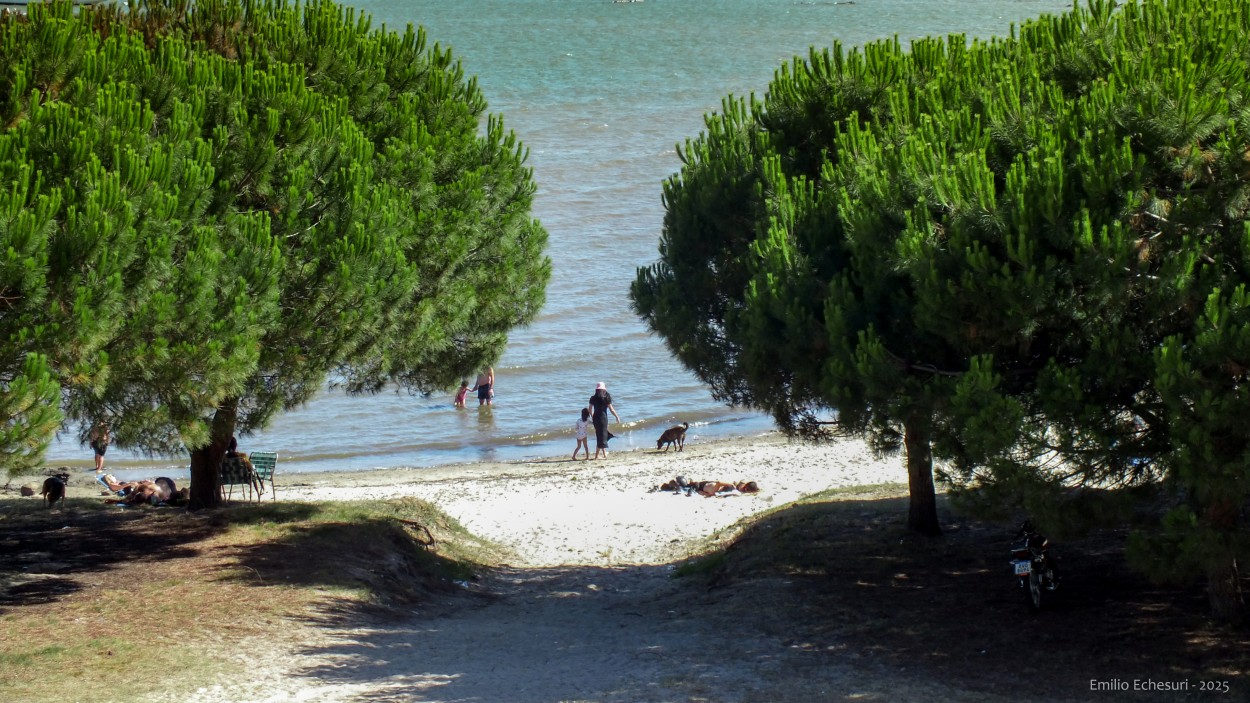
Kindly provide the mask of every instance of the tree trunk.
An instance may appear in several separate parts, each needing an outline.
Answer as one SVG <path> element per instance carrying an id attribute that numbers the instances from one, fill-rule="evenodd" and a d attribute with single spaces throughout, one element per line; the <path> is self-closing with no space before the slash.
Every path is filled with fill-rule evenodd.
<path id="1" fill-rule="evenodd" d="M 219 507 L 222 501 L 222 493 L 220 481 L 220 466 L 235 428 L 237 417 L 237 398 L 229 398 L 222 401 L 214 415 L 209 443 L 205 446 L 191 450 L 189 510 L 195 510 Z"/>
<path id="2" fill-rule="evenodd" d="M 913 416 L 904 422 L 906 457 L 909 479 L 910 506 L 907 526 L 909 530 L 928 536 L 938 536 L 942 534 L 937 515 L 935 488 L 933 478 L 930 432 L 927 419 L 919 416 Z"/>
<path id="3" fill-rule="evenodd" d="M 1227 552 L 1209 557 L 1206 570 L 1209 602 L 1212 618 L 1231 624 L 1241 624 L 1246 616 L 1244 596 L 1241 586 L 1239 570 L 1236 557 Z M 1238 506 L 1231 500 L 1222 496 L 1209 501 L 1205 511 L 1206 522 L 1217 531 L 1229 534 L 1235 533 L 1239 529 Z"/>
<path id="4" fill-rule="evenodd" d="M 1246 615 L 1244 597 L 1241 587 L 1238 565 L 1235 558 L 1229 558 L 1208 565 L 1207 572 L 1209 603 L 1212 617 L 1225 623 L 1240 624 L 1244 621 Z"/>

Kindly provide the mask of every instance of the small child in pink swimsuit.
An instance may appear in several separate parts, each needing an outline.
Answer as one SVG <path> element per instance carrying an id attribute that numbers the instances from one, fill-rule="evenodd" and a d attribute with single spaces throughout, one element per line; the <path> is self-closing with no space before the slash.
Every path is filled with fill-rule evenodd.
<path id="1" fill-rule="evenodd" d="M 581 410 L 581 416 L 575 425 L 575 432 L 577 441 L 577 445 L 572 457 L 575 460 L 579 451 L 585 448 L 585 455 L 584 460 L 588 460 L 590 455 L 589 452 L 588 441 L 589 411 L 586 407 Z"/>

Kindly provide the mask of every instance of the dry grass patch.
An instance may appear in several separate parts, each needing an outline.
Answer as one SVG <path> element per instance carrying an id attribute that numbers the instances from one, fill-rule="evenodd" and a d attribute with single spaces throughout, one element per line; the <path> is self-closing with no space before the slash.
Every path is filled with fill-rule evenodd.
<path id="1" fill-rule="evenodd" d="M 67 690 L 84 703 L 137 700 L 161 692 L 193 689 L 225 677 L 237 662 L 236 644 L 281 636 L 282 630 L 417 602 L 435 592 L 455 591 L 502 552 L 499 548 L 476 539 L 430 505 L 413 499 L 376 504 L 333 503 L 323 504 L 282 503 L 232 507 L 196 514 L 166 509 L 99 509 L 99 500 L 71 499 L 64 510 L 48 510 L 32 500 L 0 497 L 0 699 L 39 703 L 65 700 Z M 56 686 L 48 686 L 48 671 L 56 671 Z"/>

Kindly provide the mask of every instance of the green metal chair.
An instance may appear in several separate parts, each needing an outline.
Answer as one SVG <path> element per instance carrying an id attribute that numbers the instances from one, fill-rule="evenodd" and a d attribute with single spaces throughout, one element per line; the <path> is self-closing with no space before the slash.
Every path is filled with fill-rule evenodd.
<path id="1" fill-rule="evenodd" d="M 252 464 L 242 455 L 224 457 L 220 467 L 220 485 L 227 490 L 227 499 L 231 499 L 234 486 L 241 486 L 248 500 L 251 500 L 254 491 L 258 499 L 261 488 Z"/>
<path id="2" fill-rule="evenodd" d="M 272 500 L 276 500 L 276 494 L 274 486 L 274 475 L 276 468 L 277 452 L 253 452 L 249 454 L 254 474 L 258 484 L 259 493 L 264 493 L 264 484 L 268 482 Z"/>

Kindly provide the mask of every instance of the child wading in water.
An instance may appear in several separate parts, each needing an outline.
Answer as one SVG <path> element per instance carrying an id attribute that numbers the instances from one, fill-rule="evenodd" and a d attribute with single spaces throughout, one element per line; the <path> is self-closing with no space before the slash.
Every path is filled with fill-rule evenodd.
<path id="1" fill-rule="evenodd" d="M 585 455 L 584 459 L 588 460 L 590 456 L 588 444 L 588 434 L 589 418 L 590 414 L 587 408 L 581 409 L 581 416 L 575 425 L 575 432 L 577 441 L 577 445 L 572 457 L 575 460 L 579 451 L 585 449 Z"/>
<path id="2" fill-rule="evenodd" d="M 469 391 L 468 380 L 463 380 L 461 385 L 455 397 L 454 404 L 455 407 L 465 407 L 466 396 Z"/>

